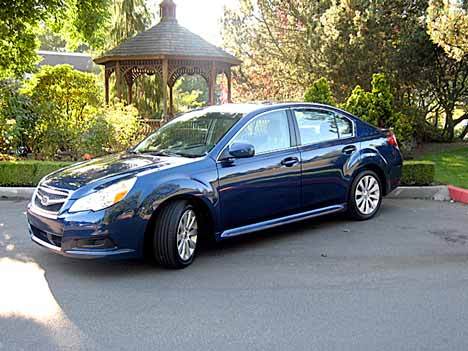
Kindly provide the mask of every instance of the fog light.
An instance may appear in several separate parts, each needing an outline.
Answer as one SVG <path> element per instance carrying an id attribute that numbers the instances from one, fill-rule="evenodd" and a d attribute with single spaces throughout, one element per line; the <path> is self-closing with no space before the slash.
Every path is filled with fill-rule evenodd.
<path id="1" fill-rule="evenodd" d="M 100 238 L 96 239 L 82 239 L 76 240 L 76 246 L 77 248 L 88 249 L 106 249 L 113 248 L 116 246 L 115 245 L 111 239 L 106 238 L 102 239 L 103 238 Z"/>

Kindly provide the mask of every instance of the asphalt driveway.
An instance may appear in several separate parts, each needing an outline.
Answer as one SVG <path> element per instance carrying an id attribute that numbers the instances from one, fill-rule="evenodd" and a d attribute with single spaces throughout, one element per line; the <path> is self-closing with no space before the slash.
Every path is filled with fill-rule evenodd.
<path id="1" fill-rule="evenodd" d="M 468 206 L 439 202 L 386 199 L 379 217 L 367 222 L 353 222 L 341 217 L 330 217 L 270 230 L 203 250 L 193 265 L 184 271 L 165 271 L 137 261 L 122 262 L 77 261 L 51 254 L 31 242 L 26 234 L 25 202 L 0 201 L 0 350 L 312 350 L 413 350 L 468 350 Z"/>

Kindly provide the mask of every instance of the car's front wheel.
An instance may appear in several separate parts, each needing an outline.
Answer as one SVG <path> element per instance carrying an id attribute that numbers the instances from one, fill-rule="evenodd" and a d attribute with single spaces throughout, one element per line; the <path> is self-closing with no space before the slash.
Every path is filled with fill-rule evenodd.
<path id="1" fill-rule="evenodd" d="M 366 220 L 375 216 L 381 206 L 382 198 L 382 186 L 379 178 L 375 172 L 369 170 L 359 173 L 354 179 L 351 190 L 348 203 L 348 211 L 352 218 L 359 220 Z"/>
<path id="2" fill-rule="evenodd" d="M 156 221 L 153 244 L 154 253 L 154 257 L 157 263 L 163 267 L 175 269 L 185 268 L 193 262 L 197 251 L 199 220 L 194 207 L 188 201 L 174 201 L 163 208 Z"/>

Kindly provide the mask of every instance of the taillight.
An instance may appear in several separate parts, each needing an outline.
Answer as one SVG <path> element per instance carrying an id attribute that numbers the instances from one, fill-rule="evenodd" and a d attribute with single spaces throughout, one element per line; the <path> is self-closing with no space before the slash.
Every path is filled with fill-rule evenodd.
<path id="1" fill-rule="evenodd" d="M 398 144 L 397 139 L 395 135 L 392 131 L 388 131 L 387 136 L 387 140 L 388 144 L 392 145 L 398 148 L 399 147 Z"/>

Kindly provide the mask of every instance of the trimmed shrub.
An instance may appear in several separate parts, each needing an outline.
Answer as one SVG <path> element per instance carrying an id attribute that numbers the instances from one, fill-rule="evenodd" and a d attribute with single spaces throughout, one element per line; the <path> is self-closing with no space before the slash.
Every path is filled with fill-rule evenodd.
<path id="1" fill-rule="evenodd" d="M 313 83 L 306 91 L 303 99 L 307 102 L 326 104 L 328 105 L 335 106 L 336 104 L 335 100 L 332 93 L 328 80 L 323 77 L 313 82 Z"/>
<path id="2" fill-rule="evenodd" d="M 0 161 L 0 186 L 36 186 L 43 177 L 59 169 L 71 164 L 67 162 L 36 161 Z"/>
<path id="3" fill-rule="evenodd" d="M 430 161 L 405 161 L 403 165 L 403 169 L 401 183 L 403 185 L 411 186 L 415 185 L 418 186 L 429 185 L 434 183 L 435 171 L 435 163 Z"/>

